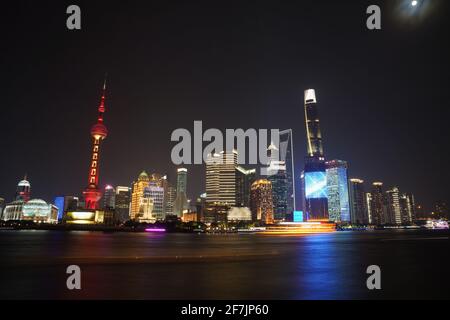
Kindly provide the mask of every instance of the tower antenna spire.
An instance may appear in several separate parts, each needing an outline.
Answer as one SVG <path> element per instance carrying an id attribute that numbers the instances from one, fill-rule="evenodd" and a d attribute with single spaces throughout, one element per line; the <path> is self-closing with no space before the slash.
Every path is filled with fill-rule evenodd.
<path id="1" fill-rule="evenodd" d="M 103 122 L 103 115 L 105 111 L 105 105 L 106 91 L 107 73 L 106 71 L 105 75 L 103 87 L 103 93 L 102 91 L 101 101 L 98 110 L 99 111 L 98 122 L 101 123 Z"/>
<path id="2" fill-rule="evenodd" d="M 108 74 L 109 73 L 105 72 L 104 82 L 103 89 L 104 93 L 106 90 L 106 85 Z"/>

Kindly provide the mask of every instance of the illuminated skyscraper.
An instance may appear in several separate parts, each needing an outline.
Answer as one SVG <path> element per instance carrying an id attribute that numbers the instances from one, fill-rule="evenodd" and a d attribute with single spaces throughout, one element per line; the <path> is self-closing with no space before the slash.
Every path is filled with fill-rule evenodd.
<path id="1" fill-rule="evenodd" d="M 379 225 L 386 223 L 385 218 L 385 199 L 384 194 L 382 188 L 384 183 L 380 182 L 374 182 L 372 185 L 371 197 L 370 202 L 370 211 L 372 220 L 372 224 Z"/>
<path id="2" fill-rule="evenodd" d="M 106 80 L 103 87 L 103 92 L 100 104 L 98 108 L 98 114 L 97 123 L 92 126 L 91 131 L 91 135 L 93 139 L 93 145 L 91 155 L 91 162 L 89 171 L 88 186 L 83 192 L 85 203 L 85 208 L 93 210 L 98 208 L 98 202 L 101 197 L 101 192 L 98 187 L 99 173 L 100 145 L 102 140 L 103 140 L 108 136 L 108 131 L 106 127 L 103 123 L 104 119 L 103 120 L 105 108 Z"/>
<path id="3" fill-rule="evenodd" d="M 102 208 L 105 209 L 115 209 L 115 199 L 116 193 L 115 189 L 111 185 L 107 185 L 105 188 L 104 193 L 102 199 L 103 199 Z"/>
<path id="4" fill-rule="evenodd" d="M 129 221 L 130 217 L 129 215 L 130 211 L 130 206 L 131 190 L 129 187 L 125 186 L 117 186 L 116 188 L 115 203 L 115 210 L 117 219 L 121 222 Z"/>
<path id="5" fill-rule="evenodd" d="M 144 190 L 144 196 L 147 198 L 151 198 L 152 200 L 153 205 L 152 210 L 152 217 L 157 220 L 164 220 L 165 216 L 164 207 L 164 188 L 160 186 L 155 182 L 150 182 L 148 188 L 147 186 Z"/>
<path id="6" fill-rule="evenodd" d="M 307 149 L 308 155 L 305 159 L 305 168 L 302 174 L 302 179 L 304 206 L 303 210 L 307 220 L 329 220 L 327 193 L 327 184 L 326 169 L 322 143 L 322 138 L 318 113 L 316 94 L 314 89 L 309 89 L 305 91 L 304 101 L 305 123 L 307 138 Z"/>
<path id="7" fill-rule="evenodd" d="M 177 169 L 177 180 L 176 197 L 173 210 L 175 215 L 179 217 L 183 217 L 183 212 L 188 209 L 188 201 L 186 192 L 187 190 L 187 176 L 188 170 L 185 168 L 181 168 Z"/>
<path id="8" fill-rule="evenodd" d="M 24 179 L 19 182 L 17 186 L 16 191 L 15 200 L 18 201 L 23 200 L 21 201 L 27 202 L 30 200 L 31 194 L 31 187 L 30 183 L 27 179 L 27 175 L 25 175 Z"/>
<path id="9" fill-rule="evenodd" d="M 274 155 L 273 157 L 273 152 L 278 151 L 275 145 L 271 144 L 268 149 L 269 157 L 269 165 L 267 169 L 267 179 L 271 182 L 272 188 L 272 197 L 274 209 L 274 219 L 278 221 L 285 221 L 289 212 L 287 208 L 288 202 L 288 182 L 286 166 L 286 162 L 278 160 Z"/>
<path id="10" fill-rule="evenodd" d="M 144 192 L 145 188 L 149 186 L 149 182 L 150 180 L 146 172 L 144 170 L 139 176 L 137 181 L 133 183 L 130 210 L 130 219 L 134 220 L 136 219 L 139 212 L 140 211 L 141 199 L 144 195 Z"/>
<path id="11" fill-rule="evenodd" d="M 293 213 L 296 209 L 296 199 L 295 184 L 294 180 L 295 174 L 294 165 L 293 136 L 292 129 L 288 129 L 280 132 L 280 160 L 285 162 L 286 169 L 287 189 L 287 214 Z"/>
<path id="12" fill-rule="evenodd" d="M 177 193 L 182 193 L 186 194 L 187 192 L 187 174 L 188 170 L 185 168 L 180 168 L 178 169 L 177 170 Z"/>
<path id="13" fill-rule="evenodd" d="M 253 182 L 255 181 L 256 171 L 255 169 L 251 169 L 247 170 L 242 167 L 238 166 L 236 168 L 236 207 L 250 207 L 250 189 Z"/>
<path id="14" fill-rule="evenodd" d="M 167 216 L 174 215 L 174 206 L 176 198 L 176 188 L 171 185 L 168 182 L 167 185 L 164 189 L 165 189 L 165 215 Z"/>
<path id="15" fill-rule="evenodd" d="M 365 204 L 367 212 L 367 216 L 369 224 L 371 224 L 373 223 L 372 210 L 372 194 L 369 192 L 368 191 L 365 195 Z"/>
<path id="16" fill-rule="evenodd" d="M 415 221 L 416 217 L 415 208 L 415 203 L 414 196 L 410 193 L 405 193 L 400 196 L 399 202 L 400 201 L 401 214 L 402 220 L 402 224 L 411 224 Z"/>
<path id="17" fill-rule="evenodd" d="M 351 222 L 354 224 L 368 224 L 369 222 L 368 216 L 366 208 L 366 195 L 364 189 L 364 181 L 360 179 L 349 179 L 349 194 L 350 204 Z"/>
<path id="18" fill-rule="evenodd" d="M 139 211 L 136 215 L 134 219 L 140 222 L 151 223 L 152 223 L 156 222 L 157 218 L 155 217 L 153 213 L 154 207 L 154 201 L 152 197 L 151 198 L 150 190 L 146 187 L 143 194 L 140 198 L 139 203 Z"/>
<path id="19" fill-rule="evenodd" d="M 233 150 L 232 152 L 221 152 L 220 154 L 208 155 L 206 162 L 206 191 L 207 195 L 206 202 L 206 207 L 218 205 L 232 207 L 236 206 L 236 172 L 235 172 L 237 164 L 237 151 Z"/>
<path id="20" fill-rule="evenodd" d="M 305 111 L 306 129 L 307 137 L 308 155 L 311 157 L 323 158 L 324 156 L 322 142 L 322 137 L 321 133 L 319 116 L 318 112 L 316 95 L 314 89 L 305 90 L 305 95 L 304 99 L 305 105 Z"/>
<path id="21" fill-rule="evenodd" d="M 261 179 L 254 182 L 251 187 L 251 205 L 252 219 L 255 221 L 260 221 L 266 224 L 273 224 L 274 220 L 273 208 L 272 193 L 272 185 L 270 181 L 266 179 Z"/>
<path id="22" fill-rule="evenodd" d="M 330 221 L 339 222 L 350 222 L 349 192 L 348 191 L 347 162 L 339 160 L 326 161 L 327 199 L 328 197 L 328 212 Z"/>
<path id="23" fill-rule="evenodd" d="M 386 191 L 386 198 L 387 206 L 388 218 L 386 222 L 399 225 L 402 224 L 402 220 L 400 202 L 400 196 L 398 187 L 394 187 L 390 190 Z"/>

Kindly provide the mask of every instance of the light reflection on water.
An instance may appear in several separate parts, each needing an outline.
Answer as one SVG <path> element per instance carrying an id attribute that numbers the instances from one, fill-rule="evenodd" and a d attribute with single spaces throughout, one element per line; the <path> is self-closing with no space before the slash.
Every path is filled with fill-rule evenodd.
<path id="1" fill-rule="evenodd" d="M 278 237 L 254 235 L 220 235 L 75 232 L 14 231 L 0 231 L 0 298 L 46 298 L 175 299 L 343 299 L 448 296 L 448 280 L 422 283 L 421 290 L 413 280 L 425 273 L 433 275 L 432 271 L 438 265 L 441 270 L 450 268 L 450 262 L 435 255 L 449 249 L 448 232 L 432 233 L 422 231 L 400 232 L 345 232 L 295 237 Z M 65 269 L 69 264 L 79 264 L 82 269 L 83 291 L 70 293 L 65 287 L 66 276 Z M 365 283 L 367 277 L 365 270 L 369 264 L 379 264 L 383 271 L 383 292 L 368 292 Z M 427 241 L 419 239 L 434 238 Z"/>

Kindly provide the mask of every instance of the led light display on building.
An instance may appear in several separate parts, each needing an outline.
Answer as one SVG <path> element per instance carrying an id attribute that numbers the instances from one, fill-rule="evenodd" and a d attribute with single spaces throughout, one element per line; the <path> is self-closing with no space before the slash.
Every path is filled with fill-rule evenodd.
<path id="1" fill-rule="evenodd" d="M 94 224 L 95 222 L 96 212 L 94 211 L 74 211 L 72 212 L 68 212 L 67 214 L 68 220 L 67 218 L 67 223 L 72 224 Z"/>
<path id="2" fill-rule="evenodd" d="M 304 222 L 304 220 L 303 211 L 294 211 L 293 216 L 293 222 Z"/>
<path id="3" fill-rule="evenodd" d="M 314 199 L 327 198 L 327 185 L 326 172 L 305 172 L 305 195 L 307 199 Z"/>
<path id="4" fill-rule="evenodd" d="M 54 203 L 55 205 L 58 209 L 58 220 L 61 221 L 63 217 L 64 212 L 64 208 L 65 200 L 63 196 L 57 196 L 59 197 L 55 197 Z"/>

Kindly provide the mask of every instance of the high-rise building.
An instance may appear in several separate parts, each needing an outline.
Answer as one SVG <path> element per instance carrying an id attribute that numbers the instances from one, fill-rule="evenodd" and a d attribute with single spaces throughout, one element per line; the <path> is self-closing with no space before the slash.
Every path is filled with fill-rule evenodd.
<path id="1" fill-rule="evenodd" d="M 174 206 L 176 198 L 176 188 L 169 184 L 167 184 L 167 185 L 165 188 L 165 215 L 168 216 L 174 215 Z"/>
<path id="2" fill-rule="evenodd" d="M 115 208 L 115 201 L 116 191 L 113 186 L 109 185 L 106 185 L 105 188 L 102 199 L 102 207 L 103 209 L 114 210 Z"/>
<path id="3" fill-rule="evenodd" d="M 280 132 L 280 157 L 281 161 L 284 161 L 286 169 L 287 189 L 287 214 L 292 214 L 296 209 L 296 198 L 295 183 L 294 179 L 295 175 L 294 164 L 293 138 L 292 129 L 288 129 Z"/>
<path id="4" fill-rule="evenodd" d="M 135 220 L 142 222 L 149 223 L 153 223 L 157 221 L 157 219 L 153 213 L 154 211 L 154 201 L 151 195 L 150 190 L 146 187 L 142 196 L 139 201 L 139 211 L 136 215 Z"/>
<path id="5" fill-rule="evenodd" d="M 25 175 L 24 179 L 19 182 L 17 186 L 16 191 L 15 200 L 18 201 L 23 200 L 21 201 L 27 202 L 30 200 L 31 196 L 31 187 L 30 183 L 27 179 L 27 175 Z"/>
<path id="6" fill-rule="evenodd" d="M 151 198 L 153 202 L 152 215 L 154 219 L 159 220 L 164 220 L 165 216 L 164 207 L 164 188 L 160 186 L 155 182 L 150 182 L 149 186 L 145 188 L 144 193 L 145 197 L 147 198 Z"/>
<path id="7" fill-rule="evenodd" d="M 288 203 L 288 181 L 286 171 L 286 166 L 284 161 L 272 161 L 268 169 L 268 174 L 267 179 L 271 182 L 272 186 L 272 195 L 274 210 L 274 219 L 278 221 L 285 221 L 288 216 L 288 211 L 287 207 Z"/>
<path id="8" fill-rule="evenodd" d="M 376 225 L 381 225 L 386 223 L 385 218 L 385 199 L 384 194 L 382 188 L 384 183 L 380 182 L 374 182 L 372 185 L 370 205 L 370 211 L 372 219 L 372 223 Z"/>
<path id="9" fill-rule="evenodd" d="M 304 212 L 306 220 L 318 220 L 327 221 L 329 220 L 328 207 L 327 182 L 325 162 L 326 161 L 315 158 L 307 157 L 305 159 L 305 169 L 302 175 L 302 183 L 304 195 Z"/>
<path id="10" fill-rule="evenodd" d="M 159 185 L 160 186 L 164 189 L 164 204 L 163 206 L 164 216 L 172 216 L 174 213 L 174 206 L 176 198 L 176 188 L 172 186 L 172 185 L 169 180 L 167 175 L 165 175 L 161 177 Z"/>
<path id="11" fill-rule="evenodd" d="M 369 224 L 373 224 L 372 207 L 372 194 L 369 192 L 368 191 L 365 195 L 365 204 L 367 212 L 367 216 Z"/>
<path id="12" fill-rule="evenodd" d="M 138 212 L 140 211 L 141 199 L 144 195 L 144 192 L 145 188 L 149 186 L 149 182 L 150 180 L 146 172 L 144 170 L 139 176 L 137 182 L 136 180 L 133 184 L 131 200 L 130 211 L 130 219 L 135 220 L 136 220 Z"/>
<path id="13" fill-rule="evenodd" d="M 196 204 L 195 202 L 198 220 L 203 222 L 205 221 L 204 216 L 204 212 L 206 200 L 206 193 L 202 193 L 196 200 Z"/>
<path id="14" fill-rule="evenodd" d="M 117 186 L 116 188 L 115 201 L 115 210 L 116 216 L 118 221 L 123 222 L 127 221 L 130 219 L 129 212 L 130 214 L 131 189 L 130 187 L 124 186 Z"/>
<path id="15" fill-rule="evenodd" d="M 322 138 L 320 126 L 316 95 L 314 89 L 309 89 L 305 91 L 304 103 L 306 127 L 308 155 L 311 157 L 322 158 L 324 157 L 323 147 L 322 142 Z"/>
<path id="16" fill-rule="evenodd" d="M 400 195 L 399 190 L 397 187 L 393 187 L 393 188 L 387 191 L 386 192 L 386 198 L 387 210 L 388 214 L 387 216 L 388 218 L 386 222 L 399 225 L 402 224 L 402 217 L 400 203 Z"/>
<path id="17" fill-rule="evenodd" d="M 220 154 L 208 155 L 206 162 L 206 191 L 207 195 L 206 202 L 206 207 L 217 206 L 225 206 L 232 207 L 236 206 L 236 177 L 237 155 L 237 151 L 233 150 L 232 152 L 221 152 Z"/>
<path id="18" fill-rule="evenodd" d="M 347 162 L 340 160 L 332 160 L 326 162 L 326 172 L 327 190 L 328 206 L 329 220 L 336 222 L 351 222 L 350 212 L 347 169 Z"/>
<path id="19" fill-rule="evenodd" d="M 188 170 L 185 168 L 178 168 L 177 171 L 177 193 L 182 193 L 186 194 L 187 192 L 187 176 Z"/>
<path id="20" fill-rule="evenodd" d="M 286 161 L 278 159 L 282 158 L 277 156 L 281 153 L 276 146 L 272 143 L 268 148 L 268 155 L 269 161 L 267 169 L 267 179 L 271 182 L 272 186 L 272 196 L 274 208 L 274 219 L 278 221 L 285 221 L 290 213 L 287 208 L 288 204 L 288 182 L 286 166 Z"/>
<path id="21" fill-rule="evenodd" d="M 188 170 L 185 168 L 181 168 L 177 169 L 177 178 L 176 197 L 175 202 L 173 208 L 174 214 L 181 218 L 183 216 L 183 212 L 187 210 L 188 210 L 187 187 L 187 176 Z"/>
<path id="22" fill-rule="evenodd" d="M 250 192 L 251 184 L 255 181 L 256 177 L 256 169 L 251 169 L 247 170 L 240 166 L 236 166 L 236 207 L 250 207 Z"/>
<path id="23" fill-rule="evenodd" d="M 364 181 L 360 179 L 349 179 L 349 190 L 350 208 L 351 222 L 354 224 L 368 224 L 369 222 L 368 215 L 366 207 L 366 196 L 364 188 Z"/>
<path id="24" fill-rule="evenodd" d="M 305 91 L 304 101 L 305 121 L 307 140 L 307 149 L 308 155 L 305 159 L 305 167 L 302 173 L 303 199 L 303 207 L 304 214 L 307 220 L 329 220 L 328 208 L 327 189 L 326 168 L 322 142 L 316 95 L 314 89 L 309 89 Z"/>
<path id="25" fill-rule="evenodd" d="M 93 144 L 91 154 L 91 159 L 89 173 L 88 184 L 87 188 L 83 192 L 86 209 L 90 209 L 93 210 L 98 209 L 99 205 L 98 203 L 101 197 L 101 192 L 98 187 L 99 179 L 99 170 L 100 148 L 101 141 L 105 139 L 108 135 L 108 131 L 104 123 L 105 102 L 106 88 L 106 80 L 103 86 L 103 91 L 100 104 L 98 108 L 98 114 L 97 123 L 92 126 L 91 131 L 91 135 L 93 139 Z"/>
<path id="26" fill-rule="evenodd" d="M 274 220 L 273 208 L 272 191 L 272 185 L 270 181 L 266 179 L 261 179 L 254 182 L 251 187 L 251 207 L 252 219 L 255 221 L 260 221 L 266 224 L 273 224 Z"/>
<path id="27" fill-rule="evenodd" d="M 415 206 L 415 202 L 413 194 L 409 193 L 405 193 L 400 196 L 399 202 L 400 201 L 401 214 L 402 224 L 404 224 L 408 225 L 413 223 L 416 219 Z"/>

